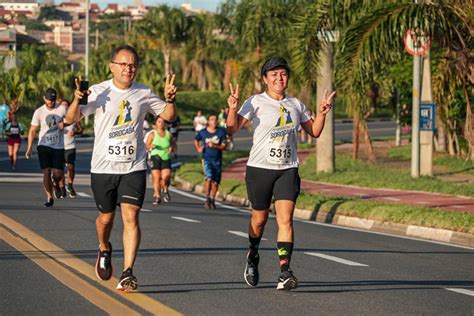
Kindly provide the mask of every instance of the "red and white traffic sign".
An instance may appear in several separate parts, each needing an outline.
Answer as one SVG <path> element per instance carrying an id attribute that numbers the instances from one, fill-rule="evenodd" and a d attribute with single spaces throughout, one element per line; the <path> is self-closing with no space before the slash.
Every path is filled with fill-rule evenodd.
<path id="1" fill-rule="evenodd" d="M 429 37 L 418 34 L 413 30 L 408 30 L 404 38 L 405 49 L 409 54 L 414 55 L 422 56 L 429 50 L 430 46 L 430 39 Z"/>

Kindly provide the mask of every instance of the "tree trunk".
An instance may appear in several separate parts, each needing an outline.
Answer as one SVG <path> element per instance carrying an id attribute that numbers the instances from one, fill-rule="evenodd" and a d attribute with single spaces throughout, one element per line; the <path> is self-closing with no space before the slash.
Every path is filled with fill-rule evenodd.
<path id="1" fill-rule="evenodd" d="M 375 161 L 376 158 L 371 140 L 366 121 L 362 121 L 361 124 L 362 122 L 361 126 L 364 134 L 365 141 L 367 145 L 368 156 L 370 161 Z"/>
<path id="2" fill-rule="evenodd" d="M 355 115 L 353 119 L 352 139 L 353 143 L 352 159 L 355 160 L 359 159 L 358 158 L 359 146 L 359 119 L 357 115 Z"/>
<path id="3" fill-rule="evenodd" d="M 317 151 L 316 155 L 317 165 L 317 173 L 325 172 L 326 173 L 333 173 L 335 169 L 334 122 L 334 106 L 332 110 L 326 114 L 325 125 L 323 130 L 320 136 L 317 140 Z M 327 44 L 327 47 L 322 48 L 321 55 L 321 74 L 317 80 L 317 100 L 315 113 L 319 116 L 319 105 L 323 97 L 324 91 L 328 89 L 328 96 L 333 92 L 333 57 L 334 53 L 332 44 Z"/>
<path id="4" fill-rule="evenodd" d="M 198 87 L 200 91 L 204 91 L 206 90 L 206 86 L 205 67 L 205 61 L 201 60 L 199 61 L 198 62 Z"/>
<path id="5" fill-rule="evenodd" d="M 165 75 L 171 74 L 172 73 L 171 64 L 171 49 L 167 48 L 164 53 L 165 71 Z"/>
<path id="6" fill-rule="evenodd" d="M 437 133 L 435 139 L 435 147 L 437 152 L 446 153 L 447 149 L 446 138 L 446 128 L 445 124 L 438 114 L 437 116 L 436 114 L 436 125 Z"/>
<path id="7" fill-rule="evenodd" d="M 472 107 L 470 103 L 470 99 L 466 86 L 465 81 L 463 81 L 463 91 L 465 95 L 466 103 L 466 115 L 464 131 L 464 136 L 468 142 L 469 148 L 469 158 L 474 161 L 474 115 Z"/>
<path id="8" fill-rule="evenodd" d="M 223 89 L 224 91 L 228 91 L 231 78 L 232 70 L 232 61 L 230 60 L 226 60 L 224 63 L 224 70 Z"/>

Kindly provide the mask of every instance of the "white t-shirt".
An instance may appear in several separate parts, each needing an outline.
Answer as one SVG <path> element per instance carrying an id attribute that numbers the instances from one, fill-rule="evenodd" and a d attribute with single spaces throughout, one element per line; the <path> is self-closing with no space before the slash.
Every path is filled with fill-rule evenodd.
<path id="1" fill-rule="evenodd" d="M 95 113 L 94 126 L 95 139 L 91 165 L 91 173 L 116 174 L 125 174 L 146 169 L 146 151 L 143 134 L 143 124 L 146 113 L 150 112 L 155 115 L 161 114 L 165 109 L 166 103 L 162 100 L 145 85 L 134 83 L 128 90 L 122 90 L 116 87 L 111 79 L 90 87 L 91 93 L 88 98 L 88 104 L 81 107 L 81 113 L 84 117 Z"/>
<path id="2" fill-rule="evenodd" d="M 53 109 L 49 110 L 46 105 L 44 105 L 35 110 L 31 123 L 31 125 L 40 127 L 38 146 L 45 146 L 50 147 L 54 149 L 64 149 L 64 137 L 63 131 L 59 129 L 59 123 L 62 122 L 64 117 L 66 113 L 66 109 L 62 106 L 57 104 Z"/>
<path id="3" fill-rule="evenodd" d="M 287 96 L 281 101 L 273 99 L 264 92 L 253 96 L 245 101 L 238 114 L 250 121 L 253 125 L 254 130 L 253 137 L 253 143 L 247 165 L 260 168 L 279 170 L 298 167 L 299 163 L 297 154 L 298 134 L 298 129 L 301 123 L 307 122 L 311 117 L 309 112 L 303 103 L 296 98 Z"/>
<path id="4" fill-rule="evenodd" d="M 196 116 L 194 119 L 195 127 L 195 131 L 198 132 L 207 127 L 207 120 L 205 116 L 201 115 L 202 116 Z"/>
<path id="5" fill-rule="evenodd" d="M 71 136 L 70 137 L 69 132 L 75 132 L 76 130 L 76 125 L 74 124 L 70 125 L 69 125 L 64 128 L 64 148 L 65 150 L 74 149 L 76 148 L 76 140 L 75 142 L 76 137 L 75 136 Z"/>

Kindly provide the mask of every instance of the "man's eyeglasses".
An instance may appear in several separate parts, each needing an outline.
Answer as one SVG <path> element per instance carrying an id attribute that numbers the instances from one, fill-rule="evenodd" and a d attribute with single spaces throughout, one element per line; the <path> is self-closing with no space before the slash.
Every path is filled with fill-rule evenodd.
<path id="1" fill-rule="evenodd" d="M 111 61 L 112 64 L 116 64 L 120 66 L 123 69 L 128 68 L 128 67 L 133 70 L 136 70 L 138 67 L 139 66 L 135 64 L 123 63 L 122 63 Z"/>

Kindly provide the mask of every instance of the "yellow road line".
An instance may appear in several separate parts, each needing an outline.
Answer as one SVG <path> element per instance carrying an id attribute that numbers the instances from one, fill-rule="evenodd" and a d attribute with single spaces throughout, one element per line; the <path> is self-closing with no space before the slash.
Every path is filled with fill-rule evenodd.
<path id="1" fill-rule="evenodd" d="M 26 227 L 10 218 L 4 214 L 0 212 L 0 222 L 14 232 L 26 240 L 39 250 L 49 256 L 89 278 L 94 282 L 120 295 L 124 299 L 129 301 L 143 309 L 153 314 L 166 315 L 181 315 L 179 312 L 141 293 L 125 293 L 114 289 L 119 280 L 116 278 L 112 278 L 108 281 L 99 281 L 95 275 L 95 267 L 79 259 L 35 233 Z"/>
<path id="2" fill-rule="evenodd" d="M 97 307 L 110 314 L 140 315 L 131 308 L 101 291 L 80 278 L 40 251 L 21 238 L 14 235 L 9 232 L 4 228 L 0 226 L 0 238 L 19 251 L 63 284 L 89 301 Z"/>

